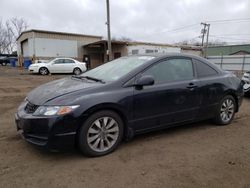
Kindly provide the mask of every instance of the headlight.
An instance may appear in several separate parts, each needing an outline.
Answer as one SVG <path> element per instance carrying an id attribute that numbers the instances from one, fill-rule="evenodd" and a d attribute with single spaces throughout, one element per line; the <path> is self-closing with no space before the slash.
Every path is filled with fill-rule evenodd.
<path id="1" fill-rule="evenodd" d="M 41 115 L 48 116 L 59 115 L 63 115 L 67 114 L 71 112 L 77 108 L 79 107 L 79 105 L 76 105 L 72 106 L 39 106 L 36 111 L 35 111 L 33 115 Z"/>
<path id="2" fill-rule="evenodd" d="M 32 65 L 29 66 L 31 67 L 38 67 L 40 65 L 36 65 L 32 64 Z"/>

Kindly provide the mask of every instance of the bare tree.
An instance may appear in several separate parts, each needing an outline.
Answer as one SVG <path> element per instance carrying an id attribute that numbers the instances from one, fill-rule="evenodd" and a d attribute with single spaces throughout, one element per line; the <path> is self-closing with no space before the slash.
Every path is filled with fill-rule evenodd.
<path id="1" fill-rule="evenodd" d="M 5 22 L 5 26 L 2 22 L 1 20 L 0 25 L 0 53 L 12 53 L 16 48 L 16 40 L 19 35 L 28 28 L 28 24 L 27 23 L 23 18 L 19 18 L 15 17 L 10 19 Z"/>
<path id="2" fill-rule="evenodd" d="M 112 40 L 117 41 L 131 42 L 133 40 L 131 38 L 124 36 L 118 37 L 114 36 L 113 35 Z"/>
<path id="3" fill-rule="evenodd" d="M 2 20 L 0 20 L 0 53 L 5 53 L 7 48 L 7 33 L 5 28 L 2 22 Z"/>
<path id="4" fill-rule="evenodd" d="M 196 39 L 193 39 L 189 40 L 184 40 L 175 44 L 180 45 L 184 45 L 197 46 L 201 46 L 201 45 L 200 41 L 194 40 Z M 212 40 L 212 38 L 208 44 L 208 46 L 212 46 L 225 45 L 227 44 L 227 42 L 218 40 Z"/>

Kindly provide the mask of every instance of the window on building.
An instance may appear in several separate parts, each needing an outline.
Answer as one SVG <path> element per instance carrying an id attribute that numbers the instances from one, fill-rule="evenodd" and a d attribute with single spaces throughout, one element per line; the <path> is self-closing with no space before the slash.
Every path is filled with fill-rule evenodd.
<path id="1" fill-rule="evenodd" d="M 205 77 L 212 76 L 218 74 L 217 71 L 208 65 L 198 60 L 194 59 L 194 61 L 196 65 L 197 76 L 200 77 Z"/>
<path id="2" fill-rule="evenodd" d="M 132 50 L 132 55 L 134 55 L 139 54 L 139 50 L 135 49 L 136 50 Z"/>
<path id="3" fill-rule="evenodd" d="M 144 51 L 146 52 L 144 53 L 153 53 L 155 51 L 153 50 L 148 49 Z"/>
<path id="4" fill-rule="evenodd" d="M 157 84 L 169 82 L 182 80 L 186 80 L 193 79 L 194 74 L 193 73 L 193 65 L 191 60 L 189 59 L 175 58 L 177 59 L 171 59 L 163 61 L 153 66 L 144 72 L 143 75 L 150 75 L 154 77 L 156 85 Z"/>

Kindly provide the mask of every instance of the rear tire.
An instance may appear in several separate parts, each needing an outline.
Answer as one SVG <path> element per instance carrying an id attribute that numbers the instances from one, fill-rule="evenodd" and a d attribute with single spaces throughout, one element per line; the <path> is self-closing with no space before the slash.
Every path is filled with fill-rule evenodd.
<path id="1" fill-rule="evenodd" d="M 79 68 L 74 68 L 73 73 L 73 74 L 78 75 L 82 73 L 81 69 Z"/>
<path id="2" fill-rule="evenodd" d="M 122 140 L 124 128 L 124 125 L 122 120 L 118 114 L 112 111 L 107 110 L 103 110 L 95 113 L 90 116 L 84 123 L 81 128 L 79 132 L 78 142 L 80 151 L 85 155 L 94 157 L 101 156 L 108 154 L 114 151 Z"/>
<path id="3" fill-rule="evenodd" d="M 230 95 L 227 95 L 221 100 L 217 110 L 217 113 L 214 119 L 214 122 L 219 125 L 226 125 L 230 124 L 234 117 L 236 109 L 236 103 L 234 97 Z"/>
<path id="4" fill-rule="evenodd" d="M 2 62 L 2 66 L 6 66 L 8 64 L 6 62 Z"/>
<path id="5" fill-rule="evenodd" d="M 48 75 L 49 74 L 49 70 L 45 67 L 41 67 L 39 70 L 39 73 L 42 75 Z"/>

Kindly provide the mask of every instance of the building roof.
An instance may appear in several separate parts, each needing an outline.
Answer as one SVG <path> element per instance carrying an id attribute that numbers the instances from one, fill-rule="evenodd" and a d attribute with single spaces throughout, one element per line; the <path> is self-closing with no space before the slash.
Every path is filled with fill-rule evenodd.
<path id="1" fill-rule="evenodd" d="M 218 45 L 212 46 L 208 46 L 208 48 L 212 48 L 225 47 L 246 47 L 244 46 L 249 47 L 250 45 L 250 44 L 235 44 L 231 45 Z"/>
<path id="2" fill-rule="evenodd" d="M 203 47 L 201 46 L 195 46 L 183 45 L 179 45 L 179 47 L 183 50 L 188 50 L 201 51 Z"/>
<path id="3" fill-rule="evenodd" d="M 169 45 L 171 44 L 155 43 L 148 42 L 134 41 L 126 41 L 116 40 L 112 40 L 111 43 L 116 44 L 132 45 L 144 45 L 159 46 L 164 46 L 173 47 L 177 47 L 179 46 Z M 99 44 L 104 43 L 105 43 L 108 41 L 106 40 L 101 40 L 96 42 L 90 43 L 84 46 Z"/>
<path id="4" fill-rule="evenodd" d="M 245 50 L 241 50 L 234 52 L 228 55 L 234 55 L 241 54 L 239 55 L 246 54 L 250 54 L 250 52 Z"/>
<path id="5" fill-rule="evenodd" d="M 87 37 L 102 38 L 102 36 L 90 35 L 81 34 L 77 33 L 72 33 L 64 32 L 52 31 L 42 30 L 34 29 L 30 29 L 32 30 L 27 30 L 22 32 L 18 37 L 16 40 L 18 40 L 23 34 L 32 32 L 39 33 L 53 34 L 64 35 L 70 35 L 74 36 Z"/>
<path id="6" fill-rule="evenodd" d="M 250 52 L 250 44 L 244 44 L 242 45 L 233 45 L 217 46 L 212 46 L 208 47 L 207 52 L 208 56 L 224 55 L 228 55 L 233 54 L 240 51 Z"/>

